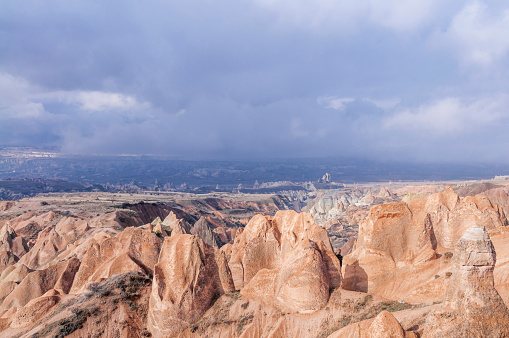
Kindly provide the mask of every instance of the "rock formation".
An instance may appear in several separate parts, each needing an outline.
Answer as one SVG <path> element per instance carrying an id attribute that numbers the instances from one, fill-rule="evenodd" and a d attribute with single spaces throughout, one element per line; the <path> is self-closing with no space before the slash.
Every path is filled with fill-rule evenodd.
<path id="1" fill-rule="evenodd" d="M 3 228 L 0 229 L 0 252 L 4 251 L 8 252 L 12 252 L 17 258 L 20 258 L 28 252 L 29 250 L 28 246 L 24 238 L 17 235 L 11 227 L 10 224 L 6 224 Z"/>
<path id="2" fill-rule="evenodd" d="M 26 305 L 32 299 L 42 296 L 48 291 L 52 289 L 56 289 L 65 294 L 69 293 L 76 273 L 80 265 L 80 260 L 73 258 L 68 261 L 56 264 L 42 270 L 37 270 L 29 273 L 13 290 L 4 300 L 0 306 L 0 310 L 6 310 L 12 307 L 21 307 Z"/>
<path id="3" fill-rule="evenodd" d="M 181 219 L 177 218 L 177 217 L 173 211 L 171 211 L 167 217 L 166 217 L 162 223 L 163 228 L 172 235 L 181 234 L 190 234 L 190 229 L 191 229 L 188 223 L 183 219 Z"/>
<path id="4" fill-rule="evenodd" d="M 231 250 L 231 257 L 229 263 L 236 289 L 242 290 L 242 294 L 249 298 L 258 299 L 281 307 L 290 311 L 303 312 L 315 311 L 320 308 L 327 302 L 329 295 L 329 288 L 339 288 L 341 280 L 339 259 L 333 253 L 326 231 L 315 224 L 310 214 L 304 213 L 299 214 L 293 211 L 279 211 L 274 217 L 260 216 L 255 216 L 237 236 Z"/>
<path id="5" fill-rule="evenodd" d="M 177 333 L 198 319 L 209 307 L 214 297 L 233 290 L 233 284 L 224 254 L 218 250 L 206 244 L 198 237 L 190 235 L 175 235 L 165 238 L 155 270 L 152 291 L 150 298 L 148 320 L 148 326 L 154 337 L 168 337 Z"/>
<path id="6" fill-rule="evenodd" d="M 258 299 L 267 304 L 270 304 L 280 308 L 285 311 L 304 313 L 310 313 L 324 307 L 329 298 L 329 277 L 321 254 L 314 242 L 307 240 L 302 240 L 285 261 L 280 268 L 266 269 L 259 270 L 245 287 L 241 290 L 241 294 L 246 297 L 252 299 Z"/>
<path id="7" fill-rule="evenodd" d="M 157 262 L 162 241 L 158 236 L 148 230 L 137 228 L 127 228 L 115 237 L 107 238 L 99 243 L 92 239 L 89 248 L 83 257 L 81 267 L 77 273 L 72 288 L 72 293 L 83 292 L 87 284 L 93 282 L 99 282 L 114 275 L 131 271 L 140 271 L 148 275 L 153 275 L 154 267 Z"/>
<path id="8" fill-rule="evenodd" d="M 382 311 L 373 319 L 367 320 L 349 325 L 333 333 L 329 338 L 415 338 L 419 336 L 414 332 L 406 332 L 398 321 L 390 312 Z"/>
<path id="9" fill-rule="evenodd" d="M 509 311 L 494 286 L 493 272 L 496 261 L 496 254 L 489 236 L 485 229 L 476 225 L 467 230 L 458 242 L 455 249 L 453 262 L 454 268 L 451 282 L 447 290 L 445 302 L 441 309 L 430 313 L 425 324 L 423 337 L 504 337 L 509 336 Z"/>
<path id="10" fill-rule="evenodd" d="M 379 192 L 375 195 L 375 197 L 380 198 L 393 198 L 394 196 L 394 194 L 389 187 L 382 187 Z"/>
<path id="11" fill-rule="evenodd" d="M 35 298 L 31 300 L 24 306 L 16 310 L 11 319 L 10 327 L 15 329 L 31 325 L 39 319 L 43 317 L 50 311 L 52 307 L 59 303 L 60 299 L 60 292 L 54 289 L 50 289 L 40 297 Z"/>
<path id="12" fill-rule="evenodd" d="M 215 234 L 212 230 L 209 223 L 206 219 L 205 217 L 201 217 L 194 225 L 191 229 L 190 233 L 196 236 L 201 238 L 205 243 L 211 246 L 218 247 L 218 242 Z"/>
<path id="13" fill-rule="evenodd" d="M 8 210 L 14 206 L 15 204 L 15 202 L 11 201 L 3 201 L 1 202 L 0 203 L 0 212 L 3 212 Z"/>
<path id="14" fill-rule="evenodd" d="M 79 206 L 71 195 L 68 210 L 56 208 L 53 199 L 43 206 L 37 198 L 18 202 L 7 211 L 0 212 L 0 337 L 60 336 L 177 337 L 315 337 L 330 334 L 334 337 L 372 337 L 509 336 L 509 312 L 503 301 L 509 301 L 509 232 L 504 211 L 483 195 L 460 197 L 450 189 L 422 198 L 412 198 L 405 202 L 394 202 L 402 194 L 395 190 L 364 185 L 333 192 L 316 191 L 317 199 L 310 206 L 319 214 L 339 216 L 323 223 L 325 229 L 318 226 L 311 214 L 280 210 L 272 216 L 232 213 L 237 218 L 230 218 L 225 210 L 249 209 L 251 213 L 276 212 L 271 203 L 203 198 L 205 209 L 195 199 L 175 204 L 159 202 L 139 203 L 140 196 L 128 196 L 130 204 L 106 199 L 99 193 Z M 327 231 L 340 233 L 344 246 L 334 252 Z M 384 199 L 393 202 L 370 208 L 361 202 L 378 203 Z M 351 226 L 362 218 L 358 238 Z M 92 203 L 108 201 L 115 203 L 93 208 Z M 493 192 L 503 201 L 505 189 Z M 130 208 L 137 205 L 145 221 Z M 341 273 L 340 252 L 344 255 Z M 412 188 L 405 193 L 421 192 Z"/>
<path id="15" fill-rule="evenodd" d="M 452 243 L 456 242 L 471 225 L 477 223 L 489 230 L 500 228 L 506 225 L 506 220 L 502 209 L 490 202 L 488 198 L 482 195 L 460 199 L 451 188 L 447 188 L 443 192 L 405 202 L 395 202 L 372 207 L 368 216 L 360 225 L 358 239 L 351 253 L 343 257 L 343 288 L 350 290 L 367 292 L 384 296 L 395 300 L 408 297 L 421 302 L 420 295 L 437 300 L 442 299 L 447 284 L 435 279 L 446 274 L 450 262 L 443 254 L 454 249 Z"/>
<path id="16" fill-rule="evenodd" d="M 226 244 L 232 242 L 233 242 L 234 238 L 235 238 L 237 229 L 235 228 L 218 227 L 213 229 L 214 234 L 219 243 Z"/>

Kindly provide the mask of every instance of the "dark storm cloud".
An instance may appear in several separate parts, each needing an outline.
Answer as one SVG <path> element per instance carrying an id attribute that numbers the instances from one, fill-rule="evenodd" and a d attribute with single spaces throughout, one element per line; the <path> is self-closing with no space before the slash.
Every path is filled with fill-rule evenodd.
<path id="1" fill-rule="evenodd" d="M 69 152 L 102 153 L 160 153 L 197 158 L 229 157 L 362 156 L 419 160 L 495 160 L 508 143 L 503 136 L 508 122 L 507 77 L 509 13 L 504 2 L 460 1 L 444 2 L 431 0 L 402 3 L 398 1 L 377 2 L 365 0 L 356 2 L 247 0 L 243 1 L 67 1 L 3 1 L 0 8 L 0 144 L 21 145 L 56 145 Z"/>

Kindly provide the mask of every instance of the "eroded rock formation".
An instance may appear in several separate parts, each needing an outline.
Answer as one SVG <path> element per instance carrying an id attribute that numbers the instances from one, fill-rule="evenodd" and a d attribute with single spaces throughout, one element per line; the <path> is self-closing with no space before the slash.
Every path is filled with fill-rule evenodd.
<path id="1" fill-rule="evenodd" d="M 81 267 L 77 273 L 72 288 L 72 293 L 83 292 L 87 284 L 93 282 L 100 282 L 116 274 L 134 271 L 140 271 L 148 275 L 153 275 L 154 267 L 158 260 L 162 239 L 150 231 L 139 228 L 127 228 L 115 237 L 107 238 L 99 242 L 92 238 L 88 244 L 89 248 L 83 257 Z"/>
<path id="2" fill-rule="evenodd" d="M 329 288 L 339 288 L 341 280 L 339 259 L 333 253 L 326 231 L 315 224 L 310 214 L 304 213 L 299 214 L 293 211 L 279 211 L 274 217 L 256 216 L 248 223 L 243 231 L 237 235 L 231 250 L 231 257 L 229 263 L 236 289 L 242 289 L 242 294 L 249 298 L 259 299 L 291 311 L 304 313 L 316 310 L 324 306 L 329 296 Z"/>
<path id="3" fill-rule="evenodd" d="M 155 267 L 155 271 L 148 315 L 148 326 L 154 337 L 168 337 L 178 333 L 195 321 L 209 308 L 214 297 L 234 290 L 230 272 L 224 254 L 220 251 L 206 244 L 198 237 L 191 235 L 175 235 L 165 238 L 158 261 Z"/>
<path id="4" fill-rule="evenodd" d="M 211 222 L 197 221 L 191 236 L 191 228 L 179 215 L 194 223 L 199 214 L 180 214 L 176 208 L 162 221 L 165 213 L 154 215 L 147 213 L 144 217 L 161 218 L 144 226 L 132 210 L 106 208 L 103 214 L 93 211 L 81 214 L 55 210 L 17 212 L 20 206 L 32 208 L 40 203 L 21 201 L 0 219 L 0 336 L 95 336 L 216 337 L 307 337 L 326 336 L 331 333 L 333 337 L 360 337 L 475 336 L 508 336 L 508 311 L 494 285 L 509 287 L 508 230 L 503 211 L 484 196 L 472 196 L 461 199 L 449 188 L 442 193 L 373 207 L 361 225 L 359 239 L 352 237 L 344 248 L 343 278 L 326 230 L 317 225 L 310 214 L 283 210 L 272 216 L 256 215 L 242 228 L 230 228 L 215 215 L 227 204 L 217 205 L 217 210 L 204 214 Z M 401 196 L 396 190 L 375 188 L 359 196 L 359 203 Z M 216 239 L 216 246 L 229 241 L 219 249 L 207 244 L 208 239 Z M 337 204 L 338 210 L 353 207 Z M 468 228 L 478 223 L 486 228 Z M 500 254 L 495 260 L 494 246 Z"/>
<path id="5" fill-rule="evenodd" d="M 213 232 L 209 223 L 205 217 L 201 217 L 194 225 L 191 229 L 190 233 L 196 236 L 201 238 L 205 243 L 211 246 L 218 247 L 218 241 L 214 232 Z"/>
<path id="6" fill-rule="evenodd" d="M 395 202 L 372 207 L 368 216 L 360 225 L 358 238 L 351 253 L 343 257 L 343 289 L 379 294 L 394 300 L 404 298 L 413 301 L 421 301 L 425 298 L 438 300 L 443 298 L 448 281 L 446 277 L 450 269 L 450 259 L 443 255 L 453 250 L 454 245 L 467 229 L 474 224 L 479 224 L 489 230 L 493 230 L 506 226 L 506 220 L 503 210 L 490 202 L 488 198 L 481 195 L 460 199 L 451 188 L 425 198 L 412 199 L 408 202 Z"/>
<path id="7" fill-rule="evenodd" d="M 425 324 L 423 337 L 504 337 L 509 336 L 509 311 L 494 286 L 494 279 L 493 275 L 496 258 L 496 253 L 489 236 L 484 227 L 474 226 L 467 230 L 459 240 L 455 248 L 453 262 L 454 268 L 451 282 L 447 290 L 444 306 L 438 310 L 430 313 Z"/>
<path id="8" fill-rule="evenodd" d="M 171 235 L 184 234 L 190 234 L 190 230 L 191 228 L 187 222 L 183 219 L 181 219 L 177 218 L 177 217 L 173 211 L 169 213 L 169 215 L 163 220 L 162 225 Z"/>

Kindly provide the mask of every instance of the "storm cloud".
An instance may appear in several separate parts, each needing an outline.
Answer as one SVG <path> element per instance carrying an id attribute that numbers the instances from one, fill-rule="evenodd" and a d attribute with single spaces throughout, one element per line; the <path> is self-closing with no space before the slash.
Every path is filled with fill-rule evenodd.
<path id="1" fill-rule="evenodd" d="M 265 0 L 113 1 L 30 1 L 0 1 L 0 145 L 58 146 L 63 152 L 114 154 L 161 154 L 195 158 L 240 158 L 354 156 L 370 158 L 422 161 L 507 161 L 504 155 L 509 143 L 505 135 L 509 125 L 509 34 L 509 5 L 503 1 L 441 1 L 435 0 L 395 1 Z"/>

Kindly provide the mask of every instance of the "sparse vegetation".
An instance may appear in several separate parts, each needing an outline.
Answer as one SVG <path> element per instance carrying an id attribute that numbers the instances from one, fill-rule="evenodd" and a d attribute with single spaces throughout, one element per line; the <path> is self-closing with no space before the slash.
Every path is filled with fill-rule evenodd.
<path id="1" fill-rule="evenodd" d="M 365 307 L 372 299 L 373 298 L 372 295 L 366 295 L 363 299 L 357 302 L 354 307 L 354 310 L 357 312 Z"/>
<path id="2" fill-rule="evenodd" d="M 86 294 L 86 295 L 90 297 L 93 296 L 100 298 L 105 297 L 111 295 L 112 290 L 108 288 L 104 287 L 104 284 L 96 283 L 92 283 L 87 286 L 87 288 L 90 292 Z"/>
<path id="3" fill-rule="evenodd" d="M 251 323 L 253 319 L 253 314 L 248 314 L 250 315 L 243 316 L 237 323 L 237 331 L 240 335 L 243 332 L 244 328 L 246 325 Z"/>
<path id="4" fill-rule="evenodd" d="M 225 295 L 235 300 L 237 300 L 240 296 L 240 292 L 238 291 L 234 291 L 236 292 L 228 293 Z"/>
<path id="5" fill-rule="evenodd" d="M 53 334 L 55 338 L 65 337 L 69 335 L 77 330 L 81 329 L 89 317 L 96 316 L 99 312 L 99 307 L 93 306 L 89 308 L 80 308 L 76 307 L 71 309 L 72 315 L 69 317 L 62 319 L 51 324 L 46 326 L 43 330 L 33 335 L 32 334 L 32 338 L 40 338 L 50 336 L 48 335 Z"/>

